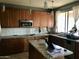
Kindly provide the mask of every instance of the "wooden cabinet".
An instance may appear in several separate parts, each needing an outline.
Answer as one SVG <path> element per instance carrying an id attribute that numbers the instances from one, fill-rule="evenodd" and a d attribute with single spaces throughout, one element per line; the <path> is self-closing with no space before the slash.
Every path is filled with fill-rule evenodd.
<path id="1" fill-rule="evenodd" d="M 5 12 L 1 12 L 1 17 L 0 15 L 1 19 L 1 23 L 2 27 L 18 27 L 18 20 L 17 19 L 18 15 L 16 18 L 17 12 L 17 10 L 16 12 L 14 8 L 6 8 L 6 11 Z"/>
<path id="2" fill-rule="evenodd" d="M 52 27 L 54 22 L 53 19 L 53 15 L 46 13 L 48 12 L 38 11 L 33 11 L 33 26 L 36 27 Z"/>
<path id="3" fill-rule="evenodd" d="M 33 14 L 33 27 L 39 27 L 40 25 L 40 12 L 37 12 L 33 11 L 32 14 L 33 12 L 32 16 Z"/>
<path id="4" fill-rule="evenodd" d="M 79 42 L 77 42 L 75 46 L 75 59 L 78 59 L 79 57 Z"/>
<path id="5" fill-rule="evenodd" d="M 28 9 L 20 9 L 20 18 L 18 19 L 25 19 L 32 20 L 32 15 L 31 17 L 30 10 Z"/>
<path id="6" fill-rule="evenodd" d="M 41 17 L 40 22 L 40 27 L 47 27 L 48 23 L 47 25 L 48 21 L 47 23 L 48 20 L 47 17 L 48 19 L 47 12 L 41 12 L 40 19 Z"/>
<path id="7" fill-rule="evenodd" d="M 74 54 L 74 59 L 79 59 L 79 52 L 78 45 L 79 47 L 78 43 L 76 43 L 74 49 L 75 47 Z"/>
<path id="8" fill-rule="evenodd" d="M 67 45 L 64 47 L 74 52 L 75 50 L 75 44 L 76 42 L 70 40 L 66 40 L 65 38 L 65 44 Z"/>
<path id="9" fill-rule="evenodd" d="M 8 55 L 12 54 L 19 53 L 24 51 L 24 42 L 23 38 L 11 38 L 7 39 L 1 39 L 0 44 L 0 55 Z"/>
<path id="10" fill-rule="evenodd" d="M 63 47 L 65 47 L 65 40 L 61 38 L 54 36 L 49 35 L 48 40 L 49 38 L 49 42 L 53 42 L 53 43 Z"/>
<path id="11" fill-rule="evenodd" d="M 0 11 L 0 19 L 2 27 L 19 27 L 19 20 L 25 19 L 32 20 L 33 20 L 33 27 L 52 27 L 54 22 L 53 19 L 53 15 L 46 13 L 48 12 L 42 11 L 38 11 L 34 10 L 36 11 L 33 10 L 30 14 L 30 10 L 28 9 L 24 9 L 20 8 L 22 9 L 18 8 L 6 7 L 6 8 L 5 12 L 2 12 L 1 8 Z"/>
<path id="12" fill-rule="evenodd" d="M 30 14 L 28 9 L 23 9 L 17 8 L 7 7 L 5 11 L 6 12 L 2 12 L 0 9 L 0 19 L 2 27 L 5 27 L 3 28 L 8 27 L 19 27 L 19 20 L 24 19 L 32 19 L 32 18 Z"/>
<path id="13" fill-rule="evenodd" d="M 65 42 L 65 48 L 70 50 L 73 51 L 73 54 L 69 56 L 68 55 L 68 59 L 75 59 L 75 50 L 76 52 L 75 48 L 75 44 L 76 42 L 70 40 L 64 39 L 65 40 L 64 44 Z"/>
<path id="14" fill-rule="evenodd" d="M 47 18 L 48 16 L 47 21 L 47 27 L 53 27 L 54 25 L 54 14 L 47 14 Z"/>

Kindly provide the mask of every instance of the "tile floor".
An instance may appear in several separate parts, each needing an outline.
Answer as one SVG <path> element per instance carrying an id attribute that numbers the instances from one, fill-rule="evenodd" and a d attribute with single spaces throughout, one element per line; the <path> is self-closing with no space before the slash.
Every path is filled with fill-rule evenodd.
<path id="1" fill-rule="evenodd" d="M 28 59 L 28 52 L 24 52 L 20 53 L 8 56 L 3 56 L 5 57 L 1 56 L 0 55 L 0 59 Z"/>

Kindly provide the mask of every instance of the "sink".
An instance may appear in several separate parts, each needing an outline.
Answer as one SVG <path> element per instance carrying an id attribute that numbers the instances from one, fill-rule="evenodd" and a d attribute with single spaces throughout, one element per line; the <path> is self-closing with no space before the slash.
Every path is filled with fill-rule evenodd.
<path id="1" fill-rule="evenodd" d="M 71 35 L 69 34 L 65 36 L 68 37 L 66 38 L 77 40 L 79 39 L 79 36 Z"/>
<path id="2" fill-rule="evenodd" d="M 66 37 L 67 33 L 57 33 L 56 35 L 64 37 Z"/>
<path id="3" fill-rule="evenodd" d="M 66 33 L 60 33 L 56 34 L 59 36 L 66 37 L 69 39 L 78 40 L 79 38 L 79 36 L 76 36 L 72 34 Z"/>

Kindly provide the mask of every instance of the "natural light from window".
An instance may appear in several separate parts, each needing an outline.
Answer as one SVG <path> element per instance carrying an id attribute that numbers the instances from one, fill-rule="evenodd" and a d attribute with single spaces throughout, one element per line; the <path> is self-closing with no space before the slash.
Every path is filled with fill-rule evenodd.
<path id="1" fill-rule="evenodd" d="M 65 30 L 64 31 L 65 25 L 65 13 L 59 13 L 58 12 L 57 17 L 56 23 L 57 21 L 56 26 L 57 30 L 55 31 L 60 32 L 64 32 Z"/>
<path id="2" fill-rule="evenodd" d="M 59 10 L 56 14 L 57 18 L 56 16 L 56 32 L 69 32 L 72 28 L 73 27 L 75 22 L 74 23 L 73 11 L 65 12 L 59 12 Z"/>

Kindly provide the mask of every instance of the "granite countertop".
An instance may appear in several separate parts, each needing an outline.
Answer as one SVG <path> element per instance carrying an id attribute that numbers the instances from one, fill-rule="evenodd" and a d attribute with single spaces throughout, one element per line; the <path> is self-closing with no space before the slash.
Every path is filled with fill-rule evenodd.
<path id="1" fill-rule="evenodd" d="M 45 36 L 48 36 L 50 34 L 27 34 L 23 35 L 10 35 L 6 36 L 8 35 L 4 36 L 0 36 L 0 39 L 4 39 L 11 38 L 22 38 L 33 37 Z"/>
<path id="2" fill-rule="evenodd" d="M 79 39 L 70 39 L 66 37 L 61 35 L 61 36 L 57 34 L 51 34 L 49 35 L 54 36 L 62 38 L 66 40 L 77 42 L 79 42 Z"/>
<path id="3" fill-rule="evenodd" d="M 79 39 L 75 40 L 76 39 L 70 39 L 66 37 L 58 35 L 59 34 L 44 34 L 40 33 L 42 34 L 31 34 L 19 35 L 10 35 L 6 36 L 8 35 L 4 36 L 0 36 L 0 39 L 4 39 L 11 38 L 21 38 L 34 37 L 45 36 L 49 36 L 49 35 L 58 37 L 68 40 L 72 41 L 79 42 Z"/>
<path id="4" fill-rule="evenodd" d="M 50 58 L 54 58 L 58 56 L 65 56 L 73 54 L 73 52 L 69 50 L 66 49 L 66 51 L 63 50 L 65 49 L 59 46 L 54 44 L 55 49 L 54 49 L 52 53 L 51 53 L 47 50 L 47 46 L 45 45 L 45 41 L 43 40 L 29 40 L 29 43 L 34 47 L 45 57 L 49 59 Z M 56 49 L 61 49 L 60 52 L 57 53 L 58 50 Z M 61 54 L 61 52 L 62 52 L 62 53 Z"/>

